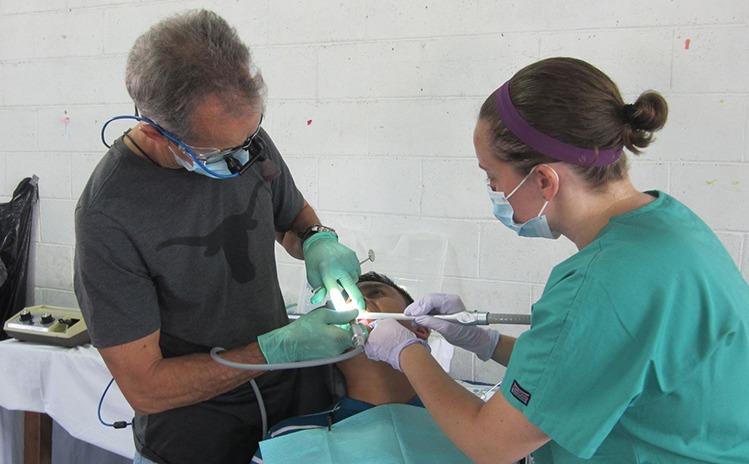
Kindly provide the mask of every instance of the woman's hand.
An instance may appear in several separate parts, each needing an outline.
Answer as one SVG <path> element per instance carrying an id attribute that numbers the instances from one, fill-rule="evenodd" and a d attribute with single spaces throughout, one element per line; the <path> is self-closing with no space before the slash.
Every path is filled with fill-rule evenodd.
<path id="1" fill-rule="evenodd" d="M 404 314 L 415 317 L 414 323 L 439 332 L 449 343 L 475 353 L 483 362 L 491 358 L 499 341 L 500 333 L 492 329 L 486 329 L 444 320 L 430 316 L 430 314 L 453 314 L 467 310 L 459 296 L 451 294 L 439 293 L 430 293 L 406 307 Z"/>

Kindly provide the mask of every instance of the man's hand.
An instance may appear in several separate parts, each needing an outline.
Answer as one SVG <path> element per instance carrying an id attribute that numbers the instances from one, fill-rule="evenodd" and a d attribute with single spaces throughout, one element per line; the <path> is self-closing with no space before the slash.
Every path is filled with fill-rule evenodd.
<path id="1" fill-rule="evenodd" d="M 339 243 L 337 238 L 334 234 L 327 232 L 318 232 L 303 242 L 303 251 L 306 268 L 307 279 L 311 286 L 316 289 L 320 287 L 311 299 L 311 303 L 318 304 L 322 302 L 327 294 L 332 291 L 339 292 L 339 282 L 347 294 L 360 310 L 366 309 L 364 299 L 356 284 L 361 273 L 361 267 L 354 251 Z"/>
<path id="2" fill-rule="evenodd" d="M 339 355 L 347 349 L 353 347 L 350 332 L 335 325 L 345 324 L 353 320 L 358 314 L 358 310 L 340 311 L 335 311 L 324 308 L 318 308 L 305 315 L 288 325 L 259 336 L 257 341 L 261 351 L 269 364 L 276 364 L 324 358 Z"/>

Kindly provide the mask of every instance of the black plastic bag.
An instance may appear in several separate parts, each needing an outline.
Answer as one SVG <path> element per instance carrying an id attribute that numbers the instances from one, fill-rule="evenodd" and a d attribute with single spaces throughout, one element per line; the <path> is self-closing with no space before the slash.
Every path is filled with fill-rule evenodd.
<path id="1" fill-rule="evenodd" d="M 26 291 L 33 208 L 38 199 L 38 177 L 34 174 L 33 177 L 23 179 L 14 191 L 11 202 L 0 204 L 0 321 L 4 322 L 26 306 Z M 0 341 L 10 337 L 0 329 Z"/>

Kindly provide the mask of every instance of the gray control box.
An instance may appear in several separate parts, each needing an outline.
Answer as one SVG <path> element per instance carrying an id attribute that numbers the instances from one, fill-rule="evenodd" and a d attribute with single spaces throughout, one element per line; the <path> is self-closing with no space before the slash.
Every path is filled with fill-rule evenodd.
<path id="1" fill-rule="evenodd" d="M 4 325 L 4 329 L 7 334 L 21 341 L 27 341 L 45 344 L 72 347 L 89 343 L 90 339 L 85 322 L 79 309 L 41 305 L 25 308 L 7 320 Z"/>

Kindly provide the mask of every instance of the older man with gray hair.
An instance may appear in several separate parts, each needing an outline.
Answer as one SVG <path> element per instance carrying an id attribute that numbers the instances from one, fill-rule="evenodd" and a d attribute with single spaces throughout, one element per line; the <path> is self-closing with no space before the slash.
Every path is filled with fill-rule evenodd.
<path id="1" fill-rule="evenodd" d="M 352 346 L 348 332 L 334 325 L 349 322 L 357 312 L 316 311 L 289 325 L 275 267 L 274 241 L 278 241 L 289 254 L 305 261 L 309 282 L 320 289 L 313 299 L 320 300 L 338 284 L 363 309 L 363 299 L 355 284 L 361 269 L 353 251 L 340 244 L 333 229 L 323 226 L 294 183 L 291 173 L 263 126 L 265 82 L 252 64 L 249 51 L 226 21 L 211 11 L 199 10 L 176 15 L 158 23 L 136 40 L 127 61 L 126 86 L 141 115 L 116 117 L 138 122 L 114 143 L 94 171 L 76 207 L 75 285 L 77 297 L 94 343 L 136 414 L 133 423 L 138 462 L 179 463 L 247 463 L 262 434 L 260 408 L 251 384 L 255 381 L 272 424 L 293 413 L 291 397 L 300 390 L 297 371 L 258 372 L 233 369 L 213 362 L 208 353 L 212 346 L 226 347 L 225 359 L 252 364 L 291 362 L 337 355 Z"/>

